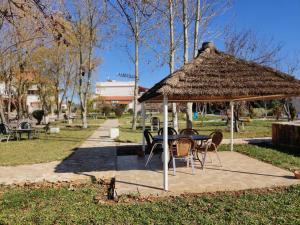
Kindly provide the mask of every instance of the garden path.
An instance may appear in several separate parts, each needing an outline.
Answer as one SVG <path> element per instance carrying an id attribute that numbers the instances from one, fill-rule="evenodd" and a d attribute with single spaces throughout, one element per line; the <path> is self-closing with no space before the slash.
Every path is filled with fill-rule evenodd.
<path id="1" fill-rule="evenodd" d="M 109 130 L 113 127 L 118 127 L 119 124 L 117 119 L 108 119 L 72 154 L 68 157 L 61 161 L 55 161 L 47 163 L 13 166 L 0 166 L 0 184 L 11 184 L 29 182 L 36 182 L 47 181 L 51 182 L 62 181 L 67 181 L 81 179 L 88 179 L 112 177 L 115 175 L 116 167 L 116 144 L 113 140 L 109 138 Z"/>

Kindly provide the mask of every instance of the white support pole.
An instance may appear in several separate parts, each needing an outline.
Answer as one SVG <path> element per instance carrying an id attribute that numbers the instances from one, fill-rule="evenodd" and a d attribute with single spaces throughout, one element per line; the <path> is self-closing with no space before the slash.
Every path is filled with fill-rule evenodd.
<path id="1" fill-rule="evenodd" d="M 163 112 L 164 116 L 163 131 L 163 159 L 164 159 L 163 164 L 164 172 L 163 171 L 164 180 L 163 178 L 164 184 L 164 190 L 167 191 L 168 191 L 168 163 L 169 159 L 168 140 L 168 100 L 167 96 L 164 96 L 163 101 Z"/>
<path id="2" fill-rule="evenodd" d="M 231 114 L 230 129 L 231 136 L 230 137 L 230 150 L 233 151 L 233 143 L 234 145 L 233 136 L 234 131 L 233 133 L 234 123 L 234 102 L 232 101 L 230 102 Z"/>
<path id="3" fill-rule="evenodd" d="M 145 104 L 143 101 L 141 105 L 142 115 L 142 150 L 145 156 L 145 138 L 144 134 L 145 128 L 145 121 L 146 117 L 145 108 Z"/>

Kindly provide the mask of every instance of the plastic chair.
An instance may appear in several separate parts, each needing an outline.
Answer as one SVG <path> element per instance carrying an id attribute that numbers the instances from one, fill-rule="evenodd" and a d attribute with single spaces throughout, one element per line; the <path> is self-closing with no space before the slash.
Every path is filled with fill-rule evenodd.
<path id="1" fill-rule="evenodd" d="M 197 130 L 189 128 L 187 128 L 182 130 L 181 129 L 180 134 L 185 135 L 198 135 L 199 134 Z"/>
<path id="2" fill-rule="evenodd" d="M 170 127 L 168 127 L 168 135 L 177 135 L 178 134 L 176 130 L 174 128 Z M 158 135 L 163 135 L 163 128 L 160 128 L 158 131 Z"/>
<path id="3" fill-rule="evenodd" d="M 14 132 L 6 125 L 7 124 L 2 123 L 0 125 L 0 143 L 2 140 L 6 140 L 8 142 L 10 140 L 11 136 L 15 136 Z"/>
<path id="4" fill-rule="evenodd" d="M 24 121 L 24 122 L 19 123 L 18 127 L 20 128 L 18 129 L 31 129 L 32 127 L 32 125 L 28 122 Z"/>
<path id="5" fill-rule="evenodd" d="M 175 177 L 176 173 L 176 159 L 185 159 L 187 162 L 187 166 L 189 166 L 189 162 L 191 162 L 192 172 L 193 175 L 194 173 L 194 162 L 192 152 L 193 140 L 192 140 L 189 138 L 179 138 L 179 139 L 175 141 L 174 146 L 171 150 L 171 155 L 173 167 L 173 174 Z"/>
<path id="6" fill-rule="evenodd" d="M 208 152 L 214 152 L 216 155 L 218 159 L 220 167 L 222 164 L 220 158 L 218 154 L 218 148 L 221 143 L 223 139 L 223 135 L 221 131 L 219 130 L 217 130 L 210 134 L 211 139 L 204 144 L 203 146 L 196 146 L 197 156 L 199 160 L 200 158 L 199 154 L 201 154 L 202 158 L 202 169 L 203 169 L 205 164 L 207 153 Z"/>
<path id="7" fill-rule="evenodd" d="M 149 130 L 145 129 L 147 130 L 144 130 L 144 136 L 147 144 L 146 153 L 149 152 L 149 155 L 146 162 L 145 166 L 146 168 L 148 164 L 151 160 L 154 154 L 154 151 L 158 145 L 162 145 L 162 143 L 160 142 L 154 142 L 153 139 L 152 135 Z"/>

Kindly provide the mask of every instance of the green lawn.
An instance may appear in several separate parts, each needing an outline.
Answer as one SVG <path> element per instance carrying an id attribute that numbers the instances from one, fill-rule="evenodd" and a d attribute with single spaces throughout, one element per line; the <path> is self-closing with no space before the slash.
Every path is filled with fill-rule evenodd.
<path id="1" fill-rule="evenodd" d="M 40 134 L 40 139 L 27 140 L 24 134 L 24 139 L 20 141 L 11 141 L 7 143 L 5 142 L 0 143 L 0 165 L 4 166 L 26 164 L 40 163 L 44 162 L 48 162 L 57 160 L 61 160 L 68 156 L 73 152 L 75 148 L 79 146 L 98 126 L 91 126 L 87 129 L 82 129 L 78 127 L 65 127 L 65 124 L 59 123 L 61 131 L 57 134 L 50 134 L 47 138 L 44 134 Z M 99 125 L 105 120 L 97 120 Z"/>
<path id="2" fill-rule="evenodd" d="M 300 193 L 300 185 L 283 189 L 262 190 L 195 195 L 188 195 L 170 198 L 165 198 L 143 202 L 133 200 L 129 203 L 112 203 L 104 204 L 98 201 L 99 195 L 103 195 L 103 190 L 97 185 L 90 184 L 83 187 L 73 189 L 63 188 L 58 189 L 52 188 L 42 188 L 38 189 L 24 188 L 13 188 L 9 189 L 5 188 L 0 189 L 0 224 L 300 224 L 300 203 L 299 199 Z"/>
<path id="3" fill-rule="evenodd" d="M 234 138 L 242 138 L 249 137 L 247 138 L 256 137 L 270 137 L 272 133 L 271 128 L 274 120 L 254 120 L 251 122 L 245 124 L 245 130 L 234 134 Z M 226 125 L 225 121 L 221 121 L 220 117 L 213 116 L 209 116 L 203 121 L 205 122 L 199 121 L 193 121 L 193 128 L 197 130 L 201 134 L 209 134 L 217 129 L 222 129 L 225 139 L 230 137 L 230 133 L 229 129 Z M 120 136 L 118 140 L 122 142 L 141 142 L 142 139 L 141 128 L 140 128 L 135 131 L 131 130 L 131 117 L 127 116 L 123 116 L 123 117 L 119 119 L 120 123 Z M 179 129 L 185 129 L 185 122 L 182 118 L 179 121 Z M 156 130 L 153 134 L 154 135 L 158 134 Z M 213 120 L 217 120 L 219 121 L 211 122 Z"/>
<path id="4" fill-rule="evenodd" d="M 274 147 L 269 144 L 253 145 L 249 144 L 246 144 L 242 145 L 235 145 L 234 148 L 235 151 L 245 154 L 249 156 L 274 165 L 282 168 L 288 170 L 300 169 L 300 153 L 299 149 L 294 148 L 280 147 Z M 225 150 L 229 151 L 230 149 L 229 145 L 223 145 L 221 146 L 220 147 L 220 151 Z"/>

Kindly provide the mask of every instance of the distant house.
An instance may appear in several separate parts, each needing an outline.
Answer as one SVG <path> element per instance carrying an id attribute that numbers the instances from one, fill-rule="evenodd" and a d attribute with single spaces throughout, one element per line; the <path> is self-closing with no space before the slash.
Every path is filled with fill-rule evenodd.
<path id="1" fill-rule="evenodd" d="M 37 109 L 40 109 L 41 107 L 41 103 L 38 92 L 38 88 L 37 85 L 31 85 L 28 90 L 27 92 L 26 101 L 26 105 L 28 109 L 29 114 L 30 113 Z M 4 104 L 7 104 L 8 98 L 8 94 L 6 91 L 5 83 L 1 81 L 0 86 L 0 94 L 3 98 L 4 102 Z M 14 103 L 14 102 L 15 101 L 11 102 Z"/>
<path id="2" fill-rule="evenodd" d="M 123 104 L 128 105 L 128 108 L 131 109 L 133 108 L 134 90 L 134 83 L 133 81 L 129 81 L 127 82 L 123 81 L 107 80 L 109 81 L 101 82 L 97 82 L 96 84 L 95 97 L 99 97 L 105 102 L 112 104 Z M 139 96 L 146 91 L 146 88 L 142 87 L 139 87 Z"/>
<path id="3" fill-rule="evenodd" d="M 41 103 L 38 91 L 38 89 L 37 85 L 33 85 L 28 89 L 27 94 L 27 98 L 26 103 L 28 108 L 28 112 L 30 113 L 34 111 L 34 110 L 41 109 Z"/>

